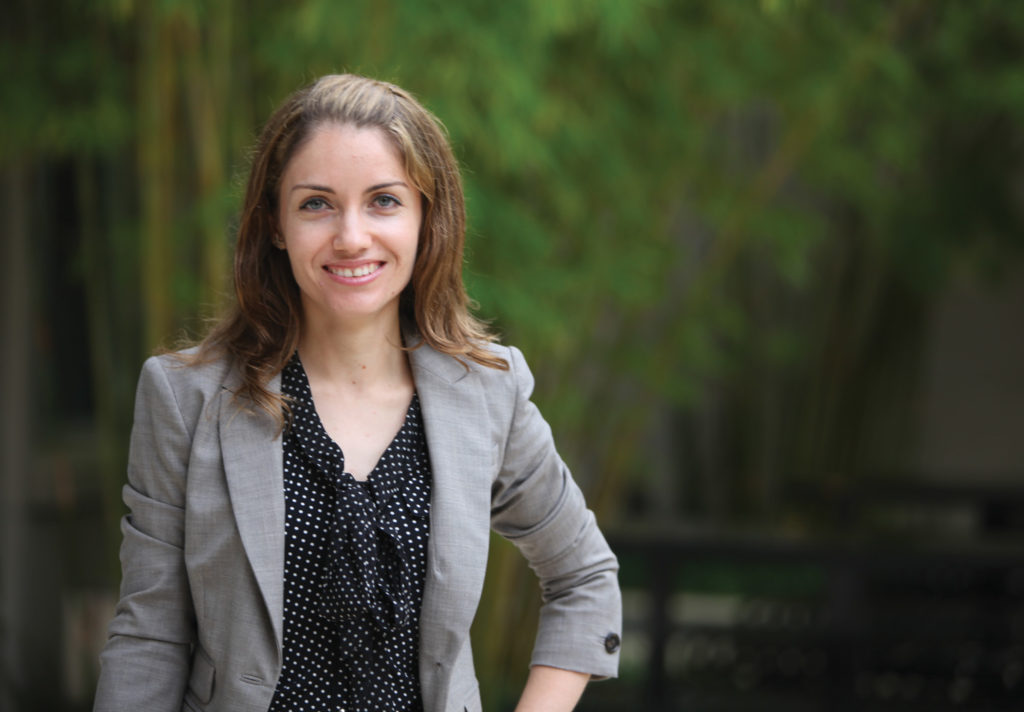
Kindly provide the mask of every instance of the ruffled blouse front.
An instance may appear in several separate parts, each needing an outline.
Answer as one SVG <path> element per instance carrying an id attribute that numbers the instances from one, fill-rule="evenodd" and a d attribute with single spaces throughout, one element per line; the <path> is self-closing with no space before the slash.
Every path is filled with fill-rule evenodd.
<path id="1" fill-rule="evenodd" d="M 429 521 L 430 469 L 418 400 L 414 394 L 402 427 L 365 482 L 356 481 L 344 468 L 344 454 L 324 429 L 314 407 L 308 382 L 297 353 L 282 372 L 282 392 L 291 398 L 292 421 L 283 444 L 286 515 L 285 546 L 284 661 L 270 712 L 329 710 L 335 712 L 422 710 L 418 673 L 418 626 L 425 574 Z"/>

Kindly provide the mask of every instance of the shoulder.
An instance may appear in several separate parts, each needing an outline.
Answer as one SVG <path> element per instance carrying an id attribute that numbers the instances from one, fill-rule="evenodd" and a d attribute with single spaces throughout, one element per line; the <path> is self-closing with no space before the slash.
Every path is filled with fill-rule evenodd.
<path id="1" fill-rule="evenodd" d="M 519 349 L 508 345 L 488 344 L 488 352 L 505 360 L 508 369 L 493 368 L 465 359 L 459 359 L 424 345 L 410 352 L 410 359 L 417 388 L 427 421 L 462 424 L 460 428 L 470 428 L 481 433 L 489 433 L 494 442 L 506 442 L 515 423 L 527 423 L 536 409 L 532 406 L 533 378 Z"/>
<path id="2" fill-rule="evenodd" d="M 187 419 L 192 419 L 226 389 L 233 391 L 239 379 L 230 359 L 226 357 L 199 360 L 196 348 L 152 356 L 144 362 L 138 384 L 136 399 L 136 407 L 152 406 L 155 402 L 173 401 L 174 407 Z"/>
<path id="3" fill-rule="evenodd" d="M 188 349 L 156 355 L 149 358 L 144 362 L 142 369 L 143 375 L 162 376 L 175 388 L 191 388 L 203 390 L 219 389 L 236 378 L 232 362 L 226 355 L 200 359 L 197 346 Z"/>
<path id="4" fill-rule="evenodd" d="M 481 374 L 482 378 L 490 381 L 503 383 L 521 394 L 529 395 L 533 388 L 534 382 L 533 376 L 521 350 L 513 345 L 506 345 L 498 343 L 491 343 L 486 345 L 486 350 L 503 360 L 508 366 L 507 370 L 489 367 L 476 363 L 472 363 L 472 369 Z"/>
<path id="5" fill-rule="evenodd" d="M 479 344 L 480 349 L 508 366 L 504 368 L 493 367 L 476 362 L 464 356 L 456 356 L 444 353 L 425 343 L 414 343 L 409 353 L 411 363 L 415 372 L 428 374 L 450 384 L 467 381 L 477 383 L 488 388 L 517 390 L 532 389 L 533 379 L 522 352 L 514 346 L 491 342 Z"/>

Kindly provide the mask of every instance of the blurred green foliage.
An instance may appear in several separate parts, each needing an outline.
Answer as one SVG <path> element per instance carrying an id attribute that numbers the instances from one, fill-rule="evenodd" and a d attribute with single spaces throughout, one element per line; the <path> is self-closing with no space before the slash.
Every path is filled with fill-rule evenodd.
<path id="1" fill-rule="evenodd" d="M 531 0 L 512 2 L 383 0 L 379 2 L 140 0 L 15 2 L 7 9 L 0 47 L 1 165 L 28 183 L 45 171 L 72 169 L 70 195 L 36 196 L 35 215 L 55 210 L 74 216 L 73 274 L 84 290 L 100 444 L 113 527 L 131 392 L 141 356 L 185 329 L 195 334 L 226 293 L 231 234 L 248 147 L 259 124 L 289 91 L 325 72 L 354 71 L 397 82 L 415 92 L 446 124 L 464 169 L 470 216 L 468 282 L 482 314 L 527 354 L 538 376 L 538 398 L 596 508 L 609 523 L 623 516 L 626 493 L 658 498 L 650 489 L 650 433 L 656 420 L 708 404 L 728 411 L 729 481 L 704 483 L 697 514 L 719 519 L 782 516 L 778 494 L 787 477 L 854 472 L 871 452 L 899 447 L 899 413 L 884 443 L 869 443 L 868 421 L 912 387 L 921 309 L 949 281 L 972 275 L 996 279 L 1024 248 L 1024 63 L 1024 4 L 993 0 L 824 3 L 803 1 Z M 500 588 L 482 607 L 481 668 L 485 679 L 522 662 L 529 647 L 506 594 L 529 586 L 499 546 L 493 559 Z"/>

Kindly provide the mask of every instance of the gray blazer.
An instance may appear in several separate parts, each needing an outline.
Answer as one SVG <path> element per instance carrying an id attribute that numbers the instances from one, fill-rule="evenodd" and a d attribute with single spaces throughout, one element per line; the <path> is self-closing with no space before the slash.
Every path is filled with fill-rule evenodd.
<path id="1" fill-rule="evenodd" d="M 202 710 L 212 712 L 268 709 L 282 664 L 284 517 L 282 442 L 275 419 L 257 409 L 243 409 L 233 397 L 240 377 L 225 361 L 185 367 L 171 355 L 147 360 L 138 387 L 124 499 L 131 512 L 122 520 L 122 594 L 104 646 L 95 712 Z M 428 562 L 420 625 L 420 682 L 426 712 L 481 709 L 468 632 L 481 594 L 491 528 L 519 547 L 540 580 L 543 602 L 532 662 L 604 676 L 616 675 L 621 617 L 616 561 L 554 445 L 549 427 L 529 399 L 534 381 L 519 350 L 493 346 L 510 363 L 510 371 L 468 366 L 424 346 L 409 354 L 423 415 L 433 475 Z"/>

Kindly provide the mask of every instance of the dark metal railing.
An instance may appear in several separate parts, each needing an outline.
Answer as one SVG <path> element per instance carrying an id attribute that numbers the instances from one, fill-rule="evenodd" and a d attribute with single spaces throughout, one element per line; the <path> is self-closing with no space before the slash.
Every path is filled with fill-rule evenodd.
<path id="1" fill-rule="evenodd" d="M 627 601 L 624 659 L 624 676 L 599 695 L 588 693 L 584 710 L 614 709 L 631 700 L 646 710 L 728 711 L 871 710 L 983 710 L 987 712 L 1024 709 L 1024 537 L 1002 528 L 992 537 L 983 527 L 971 536 L 935 532 L 914 538 L 869 536 L 859 527 L 819 540 L 764 533 L 741 533 L 685 528 L 611 531 L 609 538 L 622 563 L 622 579 Z M 998 506 L 998 522 L 1016 521 L 1015 494 L 991 497 L 987 489 L 983 499 L 967 497 L 968 505 L 981 504 L 975 514 L 984 522 L 986 502 Z M 914 497 L 903 488 L 896 490 L 915 506 L 940 500 L 944 507 L 956 498 L 946 488 L 931 499 L 927 490 Z M 729 614 L 702 618 L 697 601 L 728 602 Z"/>

